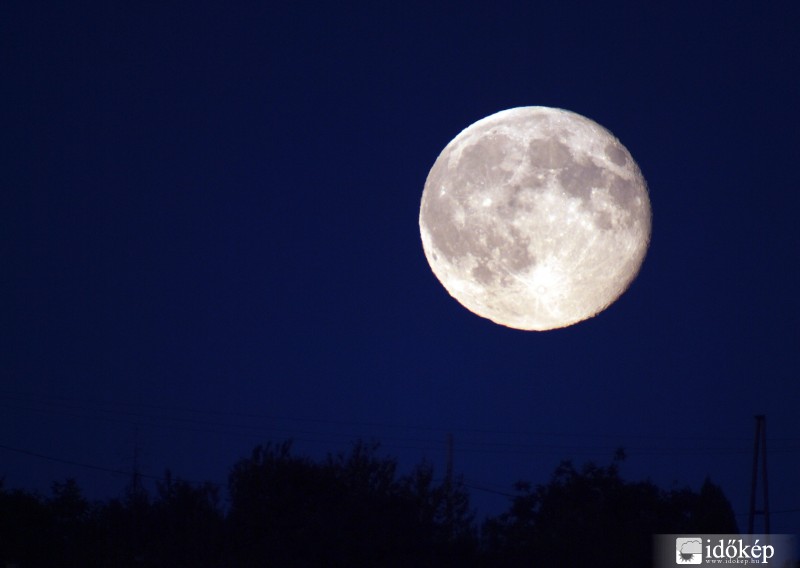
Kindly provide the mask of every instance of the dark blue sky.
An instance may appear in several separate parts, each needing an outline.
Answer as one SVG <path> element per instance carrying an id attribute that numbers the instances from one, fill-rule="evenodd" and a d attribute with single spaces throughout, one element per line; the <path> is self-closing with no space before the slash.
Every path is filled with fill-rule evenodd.
<path id="1" fill-rule="evenodd" d="M 131 470 L 136 447 L 142 472 L 224 483 L 229 468 L 258 442 L 295 438 L 298 452 L 318 456 L 347 449 L 356 438 L 375 439 L 407 469 L 425 457 L 443 469 L 446 435 L 453 433 L 455 472 L 465 475 L 481 513 L 498 513 L 508 504 L 503 496 L 519 478 L 544 483 L 560 459 L 609 461 L 616 446 L 627 448 L 624 477 L 698 488 L 707 474 L 723 487 L 745 528 L 756 413 L 767 414 L 772 522 L 775 531 L 800 533 L 800 299 L 797 167 L 800 162 L 800 46 L 797 7 L 791 2 L 579 3 L 389 3 L 161 2 L 44 3 L 12 0 L 0 6 L 0 287 L 0 471 L 9 486 L 47 491 L 51 481 L 74 476 L 92 497 L 118 495 L 127 477 L 107 470 Z M 511 330 L 474 316 L 449 297 L 427 266 L 418 232 L 418 209 L 425 178 L 439 152 L 463 127 L 501 109 L 530 105 L 554 106 L 578 112 L 609 128 L 628 147 L 649 183 L 653 211 L 653 241 L 640 275 L 626 294 L 604 314 L 570 328 L 542 333 Z"/>

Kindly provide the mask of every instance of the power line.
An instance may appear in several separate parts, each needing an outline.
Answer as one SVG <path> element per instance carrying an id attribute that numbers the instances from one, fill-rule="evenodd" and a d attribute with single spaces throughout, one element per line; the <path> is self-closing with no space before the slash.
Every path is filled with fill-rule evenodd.
<path id="1" fill-rule="evenodd" d="M 514 498 L 519 496 L 517 493 L 517 495 L 503 491 L 476 484 L 472 482 L 464 482 L 464 486 L 470 489 L 479 491 L 498 495 L 510 498 Z"/>
<path id="2" fill-rule="evenodd" d="M 119 475 L 131 476 L 132 471 L 106 467 L 73 460 L 66 459 L 24 449 L 9 446 L 4 444 L 0 444 L 0 449 L 16 453 L 67 465 Z M 523 494 L 519 492 L 513 493 L 490 487 L 485 484 L 471 480 L 463 480 L 463 486 L 469 489 L 513 499 Z M 181 480 L 194 485 L 208 485 L 224 489 L 225 484 L 206 481 L 194 481 L 181 478 Z M 168 482 L 165 477 L 140 472 L 139 477 L 160 482 Z M 800 507 L 787 509 L 771 510 L 770 514 L 777 514 L 800 513 Z M 748 513 L 738 513 L 736 517 L 743 517 Z"/>
<path id="3" fill-rule="evenodd" d="M 32 451 L 0 444 L 0 449 L 12 452 L 39 458 L 63 464 L 75 466 L 114 474 L 131 475 L 130 471 L 119 469 L 105 467 L 51 456 Z M 143 474 L 143 477 L 148 477 L 154 479 L 162 479 L 154 476 L 147 476 Z"/>
<path id="4" fill-rule="evenodd" d="M 296 429 L 289 426 L 274 426 L 212 421 L 188 417 L 145 414 L 134 412 L 114 412 L 130 417 L 126 419 L 108 415 L 111 411 L 102 410 L 86 414 L 87 410 L 78 408 L 76 414 L 72 407 L 61 407 L 62 416 L 102 421 L 119 424 L 142 426 L 151 429 L 164 429 L 204 434 L 225 435 L 240 438 L 245 437 L 257 442 L 265 439 L 286 438 L 305 443 L 320 444 L 339 444 L 360 439 L 378 439 L 382 447 L 430 452 L 441 452 L 445 446 L 442 440 L 417 437 L 403 437 L 379 435 L 375 432 L 348 432 L 312 429 Z M 481 439 L 470 439 L 466 437 L 457 450 L 462 453 L 478 454 L 545 455 L 598 456 L 611 454 L 622 445 L 630 457 L 644 456 L 729 455 L 745 454 L 750 451 L 744 445 L 738 446 L 681 445 L 677 446 L 638 446 L 620 442 L 613 445 L 580 445 L 540 442 L 536 443 L 521 441 L 515 442 Z M 54 414 L 50 409 L 4 404 L 0 403 L 0 407 L 15 411 Z M 774 454 L 797 452 L 797 447 L 777 447 L 772 448 Z M 696 438 L 694 442 L 706 442 L 705 438 Z"/>
<path id="5" fill-rule="evenodd" d="M 130 470 L 112 468 L 66 459 L 24 449 L 8 446 L 4 444 L 0 444 L 0 449 L 20 454 L 47 460 L 58 463 L 119 475 L 130 476 L 134 472 Z M 167 478 L 160 476 L 138 472 L 138 477 L 161 482 L 168 482 Z M 199 485 L 208 484 L 220 487 L 225 485 L 207 481 L 203 482 L 193 481 L 181 478 L 182 480 L 195 485 Z"/>
<path id="6" fill-rule="evenodd" d="M 382 422 L 337 420 L 257 413 L 248 413 L 143 403 L 91 400 L 78 400 L 34 393 L 0 389 L 0 397 L 13 398 L 18 402 L 61 406 L 62 408 L 87 412 L 109 412 L 131 416 L 162 420 L 180 421 L 202 425 L 225 426 L 236 428 L 248 428 L 248 426 L 181 416 L 180 413 L 208 416 L 226 416 L 247 419 L 308 423 L 368 428 L 380 428 L 424 431 L 444 433 L 451 432 L 505 436 L 551 437 L 562 438 L 587 438 L 669 440 L 675 442 L 701 440 L 705 442 L 740 441 L 740 437 L 720 436 L 684 436 L 620 433 L 616 434 L 604 434 L 597 432 L 585 432 L 521 431 L 468 428 L 437 427 L 429 425 L 419 425 Z M 770 442 L 800 442 L 800 438 L 774 438 Z M 146 413 L 135 408 L 167 412 L 169 415 Z M 111 410 L 102 407 L 116 408 Z M 125 407 L 129 410 L 118 410 Z"/>
<path id="7" fill-rule="evenodd" d="M 97 413 L 83 414 L 68 412 L 65 416 L 120 424 L 141 426 L 153 429 L 165 429 L 205 434 L 226 435 L 239 438 L 243 436 L 255 440 L 279 437 L 290 438 L 299 442 L 331 444 L 361 439 L 378 438 L 382 446 L 400 449 L 411 449 L 423 451 L 441 451 L 445 446 L 443 440 L 417 437 L 377 436 L 375 432 L 346 432 L 325 430 L 295 429 L 287 426 L 281 427 L 212 421 L 176 416 L 158 416 L 128 412 L 120 413 L 131 418 L 127 419 Z M 722 446 L 637 446 L 628 444 L 601 445 L 576 445 L 557 443 L 510 442 L 494 440 L 466 440 L 459 444 L 459 452 L 488 454 L 585 455 L 605 455 L 613 453 L 618 446 L 623 445 L 630 456 L 654 455 L 676 455 L 741 454 L 749 452 L 746 447 Z M 16 411 L 53 414 L 49 409 L 23 407 L 0 403 L 0 408 Z M 796 451 L 794 448 L 775 447 L 772 452 L 779 453 Z"/>

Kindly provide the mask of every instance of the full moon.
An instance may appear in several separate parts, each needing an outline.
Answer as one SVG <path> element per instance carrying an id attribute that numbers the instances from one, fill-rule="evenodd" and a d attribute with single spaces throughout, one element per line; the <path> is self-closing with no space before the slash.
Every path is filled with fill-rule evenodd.
<path id="1" fill-rule="evenodd" d="M 630 153 L 610 132 L 592 120 L 567 110 L 535 106 L 507 109 L 473 123 L 452 140 L 438 156 L 426 180 L 421 202 L 419 222 L 424 252 L 432 270 L 449 294 L 473 313 L 510 328 L 541 331 L 569 326 L 594 316 L 608 307 L 627 289 L 639 271 L 649 245 L 651 229 L 651 209 L 646 183 Z"/>

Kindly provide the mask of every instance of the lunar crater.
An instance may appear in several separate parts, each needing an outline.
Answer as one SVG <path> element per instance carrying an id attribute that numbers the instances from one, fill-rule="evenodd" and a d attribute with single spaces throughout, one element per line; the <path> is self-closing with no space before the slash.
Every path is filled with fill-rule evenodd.
<path id="1" fill-rule="evenodd" d="M 528 161 L 531 166 L 539 168 L 554 169 L 562 168 L 572 161 L 572 155 L 569 148 L 565 144 L 559 140 L 554 140 L 534 139 L 528 143 Z"/>
<path id="2" fill-rule="evenodd" d="M 616 144 L 612 143 L 607 143 L 604 149 L 605 155 L 615 164 L 619 166 L 625 166 L 628 160 L 627 157 L 627 152 L 622 148 Z"/>

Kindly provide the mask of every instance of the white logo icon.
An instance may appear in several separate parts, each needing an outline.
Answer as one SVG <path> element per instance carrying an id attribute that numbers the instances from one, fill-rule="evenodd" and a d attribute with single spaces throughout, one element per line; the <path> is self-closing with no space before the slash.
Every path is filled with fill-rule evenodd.
<path id="1" fill-rule="evenodd" d="M 683 564 L 702 564 L 702 538 L 676 538 L 676 563 L 680 565 Z"/>

